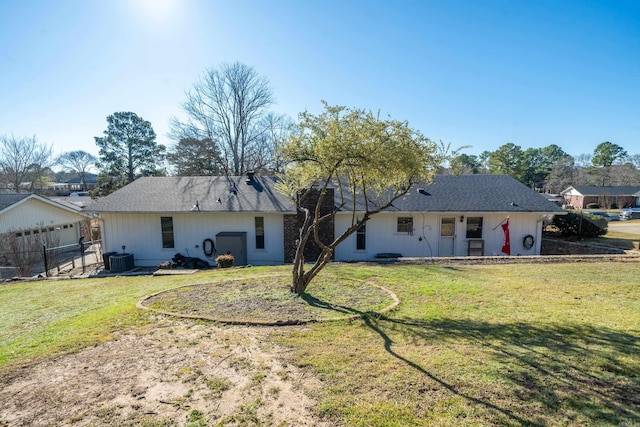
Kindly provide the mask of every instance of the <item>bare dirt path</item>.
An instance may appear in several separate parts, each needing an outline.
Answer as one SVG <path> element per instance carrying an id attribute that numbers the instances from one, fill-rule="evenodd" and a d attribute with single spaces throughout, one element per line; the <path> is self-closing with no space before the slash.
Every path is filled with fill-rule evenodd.
<path id="1" fill-rule="evenodd" d="M 0 426 L 213 426 L 218 425 L 237 426 L 330 426 L 313 415 L 315 402 L 310 398 L 321 384 L 307 372 L 286 363 L 286 350 L 268 339 L 273 334 L 286 333 L 285 329 L 217 326 L 210 323 L 159 317 L 157 324 L 121 336 L 116 340 L 36 365 L 4 384 L 0 384 Z"/>

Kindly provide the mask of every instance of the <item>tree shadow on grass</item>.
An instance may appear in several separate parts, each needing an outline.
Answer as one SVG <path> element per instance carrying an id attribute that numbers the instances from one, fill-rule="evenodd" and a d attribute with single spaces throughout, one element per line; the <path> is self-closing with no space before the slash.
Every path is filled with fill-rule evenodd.
<path id="1" fill-rule="evenodd" d="M 382 338 L 385 351 L 392 356 L 449 391 L 473 404 L 480 405 L 500 415 L 503 421 L 520 425 L 541 425 L 553 420 L 568 423 L 586 419 L 597 425 L 640 425 L 640 334 L 621 332 L 609 328 L 578 324 L 532 324 L 524 322 L 506 323 L 495 323 L 466 319 L 400 319 L 374 313 L 364 313 L 345 306 L 336 306 L 309 296 L 307 302 L 312 305 L 344 313 L 360 315 L 364 324 Z M 499 392 L 506 394 L 512 403 L 509 409 L 473 395 L 473 391 L 463 391 L 461 387 L 444 380 L 394 349 L 394 336 L 413 342 L 417 348 L 436 344 L 469 345 L 482 349 L 499 367 L 495 373 L 507 386 Z M 479 385 L 471 385 L 468 390 Z"/>
<path id="2" fill-rule="evenodd" d="M 365 312 L 341 305 L 337 304 L 330 303 L 326 301 L 321 300 L 308 293 L 304 293 L 299 297 L 311 306 L 315 308 L 323 309 L 347 315 L 356 315 L 360 316 L 375 315 L 378 313 L 372 312 Z"/>

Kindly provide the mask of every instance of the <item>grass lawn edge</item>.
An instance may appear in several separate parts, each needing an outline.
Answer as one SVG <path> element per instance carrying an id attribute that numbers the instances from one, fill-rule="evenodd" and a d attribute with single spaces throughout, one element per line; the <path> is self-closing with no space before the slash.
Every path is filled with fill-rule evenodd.
<path id="1" fill-rule="evenodd" d="M 347 315 L 318 319 L 299 319 L 277 320 L 260 320 L 240 318 L 220 318 L 213 316 L 201 314 L 194 314 L 174 312 L 156 309 L 146 306 L 145 302 L 156 296 L 179 289 L 203 285 L 208 283 L 200 283 L 198 284 L 189 284 L 170 289 L 166 289 L 146 296 L 136 303 L 137 308 L 158 314 L 180 318 L 206 320 L 224 324 L 235 325 L 262 326 L 282 326 L 301 325 L 305 324 L 357 319 L 362 317 L 362 314 Z M 400 304 L 400 300 L 395 293 L 388 288 L 379 284 L 369 281 L 365 281 L 352 279 L 380 289 L 387 293 L 394 302 L 380 310 L 365 312 L 368 314 L 382 314 L 387 313 L 392 310 Z"/>

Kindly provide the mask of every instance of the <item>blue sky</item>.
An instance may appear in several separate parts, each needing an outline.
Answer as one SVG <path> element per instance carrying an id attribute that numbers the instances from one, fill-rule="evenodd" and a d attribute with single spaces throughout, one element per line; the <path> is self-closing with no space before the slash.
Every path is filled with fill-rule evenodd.
<path id="1" fill-rule="evenodd" d="M 612 141 L 633 154 L 640 153 L 640 1 L 454 0 L 393 1 L 247 0 L 220 1 L 200 0 L 0 0 L 0 135 L 37 136 L 39 141 L 53 145 L 55 154 L 80 149 L 98 154 L 93 137 L 103 135 L 107 116 L 117 111 L 132 111 L 152 123 L 159 143 L 172 144 L 166 135 L 170 117 L 179 116 L 184 94 L 207 68 L 217 68 L 221 63 L 239 61 L 251 66 L 270 81 L 277 103 L 272 110 L 295 117 L 302 111 L 320 112 L 322 98 L 331 104 L 370 109 L 405 121 L 431 139 L 457 146 L 469 145 L 468 155 L 493 150 L 510 141 L 525 148 L 556 144 L 572 155 L 592 152 L 599 142 Z"/>

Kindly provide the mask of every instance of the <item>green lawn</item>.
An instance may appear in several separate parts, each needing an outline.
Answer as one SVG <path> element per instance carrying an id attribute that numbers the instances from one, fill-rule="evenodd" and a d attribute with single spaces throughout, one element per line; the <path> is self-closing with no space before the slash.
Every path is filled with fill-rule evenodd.
<path id="1" fill-rule="evenodd" d="M 585 239 L 585 242 L 591 243 L 628 250 L 640 250 L 640 236 L 628 233 L 609 230 L 606 235 L 597 237 L 598 238 Z"/>
<path id="2" fill-rule="evenodd" d="M 331 265 L 322 274 L 339 284 L 341 279 L 371 280 L 391 288 L 401 300 L 400 306 L 383 316 L 367 316 L 357 320 L 314 324 L 309 327 L 281 329 L 272 338 L 292 349 L 289 362 L 312 371 L 326 386 L 318 396 L 317 415 L 340 425 L 361 426 L 464 425 L 640 425 L 640 267 L 637 262 L 476 266 L 385 266 L 354 264 Z M 144 295 L 190 283 L 205 283 L 228 277 L 261 277 L 287 273 L 289 267 L 257 267 L 250 269 L 204 272 L 197 275 L 37 282 L 25 284 L 0 285 L 0 373 L 10 376 L 17 366 L 64 351 L 72 351 L 110 339 L 115 331 L 153 322 L 153 316 L 135 309 L 135 303 Z"/>

